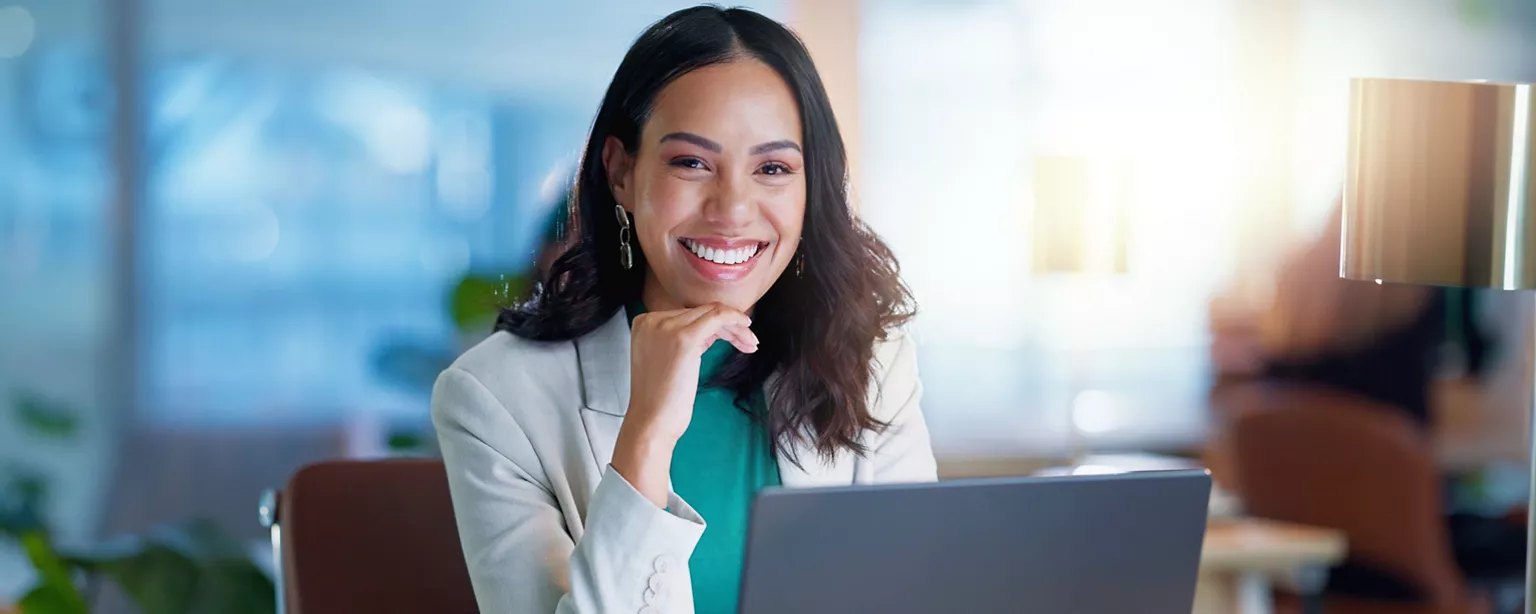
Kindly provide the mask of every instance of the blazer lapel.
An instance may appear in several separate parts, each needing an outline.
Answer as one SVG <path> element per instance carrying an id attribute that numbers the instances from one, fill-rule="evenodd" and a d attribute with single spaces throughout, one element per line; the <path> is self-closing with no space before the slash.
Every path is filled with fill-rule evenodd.
<path id="1" fill-rule="evenodd" d="M 583 410 L 581 418 L 599 473 L 611 462 L 614 446 L 629 402 L 630 382 L 630 333 L 627 316 L 622 308 L 615 316 L 596 330 L 575 340 L 581 381 Z"/>

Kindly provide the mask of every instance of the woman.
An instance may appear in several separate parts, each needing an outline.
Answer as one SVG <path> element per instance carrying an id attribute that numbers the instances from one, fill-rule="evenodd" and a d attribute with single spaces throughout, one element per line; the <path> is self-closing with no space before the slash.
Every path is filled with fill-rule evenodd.
<path id="1" fill-rule="evenodd" d="M 751 11 L 698 6 L 665 17 L 642 34 L 620 64 L 594 122 L 579 173 L 572 226 L 576 241 L 554 264 L 540 297 L 501 313 L 494 336 L 465 354 L 439 378 L 432 402 L 463 544 L 478 601 L 486 612 L 735 612 L 749 504 L 759 488 L 934 480 L 935 466 L 922 413 L 912 342 L 897 331 L 913 314 L 892 253 L 850 213 L 845 189 L 846 155 L 825 91 L 804 46 L 785 27 Z"/>

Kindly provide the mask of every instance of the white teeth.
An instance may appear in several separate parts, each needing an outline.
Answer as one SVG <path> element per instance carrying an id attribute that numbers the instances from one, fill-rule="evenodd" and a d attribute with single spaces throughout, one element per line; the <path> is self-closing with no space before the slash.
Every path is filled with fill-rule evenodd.
<path id="1" fill-rule="evenodd" d="M 756 244 L 740 248 L 727 250 L 708 247 L 691 240 L 684 240 L 685 246 L 697 256 L 702 259 L 719 264 L 733 265 L 748 261 L 756 254 L 760 246 Z"/>

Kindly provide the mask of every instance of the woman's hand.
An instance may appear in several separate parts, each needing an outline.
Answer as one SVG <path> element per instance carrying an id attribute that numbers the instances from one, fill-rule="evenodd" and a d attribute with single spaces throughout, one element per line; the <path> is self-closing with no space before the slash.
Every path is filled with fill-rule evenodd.
<path id="1" fill-rule="evenodd" d="M 629 406 L 619 434 L 611 464 L 615 470 L 651 501 L 661 507 L 667 506 L 670 465 L 673 449 L 690 422 L 698 384 L 702 354 L 717 340 L 725 340 L 746 354 L 757 351 L 758 341 L 750 329 L 750 319 L 741 311 L 719 304 L 710 304 L 690 309 L 645 313 L 633 319 L 631 334 L 631 390 Z"/>

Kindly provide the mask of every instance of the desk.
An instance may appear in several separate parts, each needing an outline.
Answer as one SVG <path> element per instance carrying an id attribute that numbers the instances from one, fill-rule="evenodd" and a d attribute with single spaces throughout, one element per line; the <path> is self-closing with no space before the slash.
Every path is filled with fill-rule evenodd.
<path id="1" fill-rule="evenodd" d="M 1304 526 L 1257 519 L 1236 519 L 1214 522 L 1207 528 L 1201 559 L 1194 610 L 1195 614 L 1271 614 L 1273 607 L 1271 591 L 1273 580 L 1278 577 L 1295 581 L 1302 590 L 1321 590 L 1328 567 L 1341 561 L 1346 554 L 1346 540 L 1342 532 L 1331 529 Z"/>

